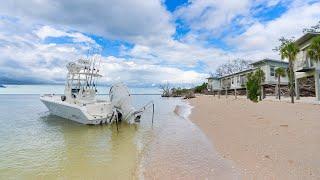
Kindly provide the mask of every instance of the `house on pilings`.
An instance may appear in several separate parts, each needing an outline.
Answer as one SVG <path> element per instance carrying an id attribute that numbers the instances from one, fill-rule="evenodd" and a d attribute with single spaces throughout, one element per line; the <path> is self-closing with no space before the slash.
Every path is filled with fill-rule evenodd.
<path id="1" fill-rule="evenodd" d="M 320 36 L 320 33 L 307 33 L 295 41 L 296 45 L 298 46 L 300 51 L 298 54 L 294 63 L 295 81 L 295 88 L 296 98 L 300 100 L 300 97 L 315 97 L 316 101 L 320 101 L 320 74 L 320 62 L 316 62 L 308 56 L 307 52 L 308 48 L 310 45 L 313 37 Z"/>
<path id="2" fill-rule="evenodd" d="M 211 77 L 207 78 L 208 80 L 208 91 L 215 95 L 217 94 L 224 95 L 245 95 L 247 94 L 246 90 L 247 74 L 253 72 L 257 69 L 261 69 L 265 75 L 265 79 L 262 84 L 263 92 L 263 96 L 271 95 L 275 96 L 277 92 L 277 85 L 278 81 L 275 75 L 275 70 L 280 67 L 287 69 L 288 67 L 288 63 L 284 61 L 277 60 L 271 59 L 264 59 L 259 61 L 258 61 L 251 64 L 251 68 L 246 70 L 231 74 L 216 78 L 217 77 Z M 281 77 L 281 85 L 282 95 L 288 95 L 288 76 L 285 77 Z"/>

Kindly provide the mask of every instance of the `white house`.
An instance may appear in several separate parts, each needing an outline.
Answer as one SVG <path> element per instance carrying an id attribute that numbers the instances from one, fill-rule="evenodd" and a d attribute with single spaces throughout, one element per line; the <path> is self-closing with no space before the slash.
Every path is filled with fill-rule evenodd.
<path id="1" fill-rule="evenodd" d="M 228 75 L 217 78 L 213 77 L 208 78 L 208 90 L 214 93 L 219 92 L 224 94 L 228 92 L 231 93 L 235 92 L 240 95 L 246 95 L 246 90 L 247 74 L 253 72 L 259 68 L 265 73 L 265 80 L 263 83 L 263 88 L 266 93 L 264 94 L 275 94 L 275 88 L 277 83 L 278 83 L 277 79 L 275 75 L 275 70 L 280 67 L 287 69 L 288 63 L 284 61 L 275 60 L 271 59 L 264 59 L 259 61 L 258 61 L 251 64 L 252 68 L 242 71 Z M 281 77 L 281 86 L 288 86 L 288 76 L 284 77 Z"/>
<path id="2" fill-rule="evenodd" d="M 210 91 L 216 91 L 220 89 L 220 82 L 219 78 L 215 77 L 210 77 L 206 79 L 208 80 L 207 89 Z"/>
<path id="3" fill-rule="evenodd" d="M 316 62 L 309 57 L 307 53 L 307 50 L 311 42 L 312 38 L 320 35 L 320 33 L 307 33 L 295 41 L 295 42 L 298 46 L 300 50 L 294 63 L 295 77 L 295 90 L 297 99 L 299 99 L 301 95 L 302 96 L 312 96 L 316 97 L 316 100 L 320 101 L 320 84 L 319 80 L 320 64 L 319 62 Z"/>

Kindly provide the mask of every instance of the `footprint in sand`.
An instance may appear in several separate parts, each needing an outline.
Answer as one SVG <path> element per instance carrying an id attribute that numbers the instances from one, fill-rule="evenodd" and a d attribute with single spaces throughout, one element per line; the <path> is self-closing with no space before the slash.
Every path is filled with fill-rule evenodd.
<path id="1" fill-rule="evenodd" d="M 288 127 L 288 125 L 280 125 L 280 127 Z"/>
<path id="2" fill-rule="evenodd" d="M 294 162 L 293 160 L 288 160 L 288 162 L 291 166 Z"/>

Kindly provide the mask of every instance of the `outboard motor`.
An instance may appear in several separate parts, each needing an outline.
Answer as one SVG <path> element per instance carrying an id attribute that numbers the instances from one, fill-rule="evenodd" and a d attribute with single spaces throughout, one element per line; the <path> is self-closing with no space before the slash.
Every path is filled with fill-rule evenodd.
<path id="1" fill-rule="evenodd" d="M 117 83 L 111 86 L 109 94 L 112 107 L 116 108 L 117 112 L 120 113 L 119 116 L 121 119 L 126 121 L 131 124 L 133 123 L 140 122 L 141 114 L 138 110 L 137 112 L 136 110 L 132 104 L 132 100 L 131 96 L 127 87 L 124 83 Z"/>

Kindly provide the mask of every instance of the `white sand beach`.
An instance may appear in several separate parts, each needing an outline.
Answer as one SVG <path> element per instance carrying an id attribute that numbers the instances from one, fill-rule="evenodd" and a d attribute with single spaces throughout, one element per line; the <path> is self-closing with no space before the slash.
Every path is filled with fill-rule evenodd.
<path id="1" fill-rule="evenodd" d="M 254 103 L 244 98 L 239 98 L 235 100 L 233 96 L 228 98 L 222 97 L 221 98 L 210 96 L 199 96 L 188 101 L 193 107 L 190 119 L 203 130 L 206 135 L 210 140 L 215 148 L 224 158 L 232 161 L 239 170 L 243 179 L 320 179 L 320 117 L 320 105 L 316 105 L 301 103 L 292 104 L 287 102 L 283 102 L 263 101 L 258 103 Z"/>

